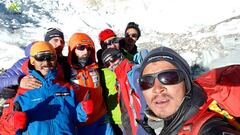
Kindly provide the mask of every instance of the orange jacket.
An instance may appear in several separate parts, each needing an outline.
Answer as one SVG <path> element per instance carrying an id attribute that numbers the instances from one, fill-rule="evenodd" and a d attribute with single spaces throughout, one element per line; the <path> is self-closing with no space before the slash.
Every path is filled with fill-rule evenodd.
<path id="1" fill-rule="evenodd" d="M 68 52 L 68 62 L 72 69 L 71 70 L 71 80 L 72 84 L 76 87 L 78 87 L 78 90 L 75 90 L 78 101 L 81 102 L 84 98 L 89 90 L 90 94 L 89 98 L 93 101 L 93 105 L 94 109 L 92 114 L 89 117 L 85 125 L 87 125 L 97 121 L 107 113 L 106 109 L 106 105 L 105 105 L 102 93 L 102 88 L 100 84 L 100 79 L 98 67 L 95 57 L 95 49 L 94 44 L 91 38 L 87 35 L 83 33 L 77 33 L 73 34 L 69 41 Z M 92 48 L 92 51 L 89 58 L 92 62 L 92 64 L 91 64 L 79 69 L 76 65 L 74 65 L 72 61 L 73 57 L 73 53 L 75 50 L 77 44 L 81 44 L 88 45 Z"/>

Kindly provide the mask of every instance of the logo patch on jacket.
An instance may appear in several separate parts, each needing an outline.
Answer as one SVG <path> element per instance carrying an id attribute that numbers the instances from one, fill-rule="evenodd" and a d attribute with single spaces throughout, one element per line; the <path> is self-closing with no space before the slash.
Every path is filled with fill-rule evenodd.
<path id="1" fill-rule="evenodd" d="M 96 88 L 100 86 L 100 82 L 99 75 L 98 71 L 93 69 L 90 69 L 89 72 L 90 75 L 94 84 L 94 88 Z"/>
<path id="2" fill-rule="evenodd" d="M 70 93 L 68 92 L 56 92 L 55 95 L 58 96 L 70 96 Z"/>

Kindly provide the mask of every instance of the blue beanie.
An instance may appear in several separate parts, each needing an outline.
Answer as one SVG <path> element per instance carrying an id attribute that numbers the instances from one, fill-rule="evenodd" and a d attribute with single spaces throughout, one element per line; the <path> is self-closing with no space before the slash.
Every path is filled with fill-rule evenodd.
<path id="1" fill-rule="evenodd" d="M 64 35 L 62 31 L 60 29 L 56 28 L 48 28 L 48 30 L 46 34 L 45 33 L 44 41 L 48 41 L 47 42 L 51 40 L 51 39 L 55 37 L 59 37 L 63 39 L 64 41 Z"/>

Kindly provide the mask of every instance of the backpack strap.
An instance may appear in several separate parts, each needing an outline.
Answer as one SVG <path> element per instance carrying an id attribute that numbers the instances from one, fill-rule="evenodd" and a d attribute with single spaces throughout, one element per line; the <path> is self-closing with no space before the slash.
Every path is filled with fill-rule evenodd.
<path id="1" fill-rule="evenodd" d="M 239 131 L 240 131 L 240 123 L 234 118 L 236 117 L 234 117 L 225 110 L 218 106 L 218 104 L 216 100 L 214 100 L 209 106 L 209 108 L 210 110 L 215 112 L 219 114 L 228 120 L 229 123 L 233 126 Z"/>
<path id="2" fill-rule="evenodd" d="M 199 112 L 198 112 L 190 119 L 185 122 L 183 126 L 179 131 L 178 135 L 197 135 L 199 132 L 202 126 L 206 121 L 215 116 L 217 116 L 217 113 L 211 111 L 207 111 L 208 107 L 211 102 L 208 102 L 200 108 Z"/>

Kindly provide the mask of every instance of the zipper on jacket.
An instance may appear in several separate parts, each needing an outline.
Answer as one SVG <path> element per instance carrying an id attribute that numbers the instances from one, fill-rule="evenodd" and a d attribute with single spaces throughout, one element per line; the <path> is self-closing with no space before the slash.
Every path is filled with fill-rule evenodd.
<path id="1" fill-rule="evenodd" d="M 49 85 L 49 81 L 45 80 L 46 82 L 46 86 L 48 87 L 44 88 L 47 90 L 46 99 L 45 100 L 49 98 L 50 98 L 51 94 L 51 90 L 50 92 L 49 88 L 52 87 L 51 82 Z M 49 123 L 49 133 L 52 134 L 54 133 L 53 124 L 53 120 L 50 120 Z M 49 110 L 50 117 L 53 113 L 52 110 Z M 50 105 L 51 100 L 49 103 Z"/>

